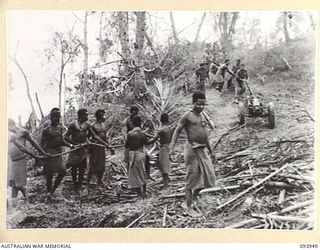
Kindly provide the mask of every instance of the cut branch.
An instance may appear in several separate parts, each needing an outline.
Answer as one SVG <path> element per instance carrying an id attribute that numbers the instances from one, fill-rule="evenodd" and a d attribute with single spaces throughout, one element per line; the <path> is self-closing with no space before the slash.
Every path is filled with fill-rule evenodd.
<path id="1" fill-rule="evenodd" d="M 220 210 L 225 207 L 231 204 L 237 200 L 241 197 L 249 192 L 253 189 L 259 186 L 271 178 L 276 175 L 283 170 L 289 166 L 289 164 L 286 164 L 279 169 L 269 175 L 254 185 L 250 187 L 244 191 L 239 194 L 235 197 L 223 204 L 217 207 L 216 210 Z"/>

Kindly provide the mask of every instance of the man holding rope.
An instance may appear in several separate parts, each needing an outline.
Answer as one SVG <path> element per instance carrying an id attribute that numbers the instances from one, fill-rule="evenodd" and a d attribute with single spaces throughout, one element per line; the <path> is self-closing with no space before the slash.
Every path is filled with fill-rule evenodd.
<path id="1" fill-rule="evenodd" d="M 53 108 L 50 113 L 50 118 L 51 122 L 50 126 L 44 129 L 42 133 L 41 142 L 40 144 L 44 150 L 48 153 L 52 155 L 59 154 L 58 156 L 49 157 L 44 160 L 44 174 L 46 177 L 46 185 L 48 194 L 47 195 L 47 202 L 51 201 L 55 190 L 58 188 L 63 178 L 66 174 L 66 170 L 63 164 L 62 154 L 61 156 L 63 146 L 73 147 L 73 145 L 67 142 L 63 138 L 63 131 L 60 122 L 61 116 L 59 108 Z M 57 173 L 57 175 L 52 188 L 53 176 L 53 175 Z"/>
<path id="2" fill-rule="evenodd" d="M 101 146 L 97 145 L 91 145 L 89 149 L 89 169 L 87 177 L 87 189 L 89 193 L 89 185 L 93 174 L 97 175 L 97 182 L 98 186 L 102 187 L 103 183 L 102 182 L 102 178 L 105 170 L 106 158 L 106 153 L 105 149 L 108 145 L 106 139 L 106 127 L 104 122 L 106 121 L 105 116 L 105 111 L 99 108 L 95 113 L 96 121 L 90 128 L 90 133 L 92 137 L 95 144 L 101 144 Z"/>
<path id="3" fill-rule="evenodd" d="M 65 138 L 66 141 L 74 145 L 78 145 L 79 147 L 78 149 L 69 153 L 67 164 L 66 163 L 67 169 L 71 167 L 71 171 L 75 194 L 79 195 L 81 190 L 85 172 L 87 165 L 87 155 L 86 148 L 82 144 L 86 144 L 89 134 L 90 124 L 87 122 L 88 118 L 88 112 L 85 108 L 80 108 L 77 113 L 78 115 L 78 119 L 71 123 L 68 128 Z"/>
<path id="4" fill-rule="evenodd" d="M 29 155 L 36 159 L 40 159 L 40 157 L 36 155 L 30 150 L 26 148 L 26 141 L 30 142 L 33 147 L 39 152 L 45 156 L 49 155 L 40 147 L 40 146 L 30 135 L 28 131 L 22 128 L 18 127 L 12 119 L 8 120 L 9 139 L 9 143 L 8 152 L 9 156 L 8 163 L 8 174 L 9 184 L 12 188 L 12 193 L 11 195 L 14 202 L 17 197 L 20 190 L 28 203 L 28 196 L 26 187 L 27 181 L 27 155 Z"/>

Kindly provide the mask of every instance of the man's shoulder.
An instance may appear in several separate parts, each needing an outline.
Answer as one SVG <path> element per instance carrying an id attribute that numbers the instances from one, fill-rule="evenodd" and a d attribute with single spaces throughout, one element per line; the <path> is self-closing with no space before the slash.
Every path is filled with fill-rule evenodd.
<path id="1" fill-rule="evenodd" d="M 191 116 L 193 112 L 191 111 L 193 110 L 189 110 L 187 111 L 182 115 L 181 120 L 187 120 L 190 118 L 190 114 Z"/>
<path id="2" fill-rule="evenodd" d="M 19 127 L 17 131 L 16 136 L 21 137 L 23 137 L 29 135 L 29 134 L 28 130 L 27 130 L 23 128 L 21 128 Z"/>
<path id="3" fill-rule="evenodd" d="M 72 127 L 76 126 L 77 122 L 76 120 L 72 121 L 68 126 L 69 128 Z"/>

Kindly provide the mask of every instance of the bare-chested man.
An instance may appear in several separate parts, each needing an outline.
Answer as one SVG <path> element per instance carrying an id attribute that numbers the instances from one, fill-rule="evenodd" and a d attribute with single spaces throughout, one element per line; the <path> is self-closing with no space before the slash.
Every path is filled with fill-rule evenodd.
<path id="1" fill-rule="evenodd" d="M 214 156 L 208 139 L 208 133 L 206 121 L 201 113 L 204 109 L 206 101 L 204 92 L 200 91 L 195 91 L 193 94 L 193 109 L 185 113 L 181 118 L 173 135 L 170 152 L 172 154 L 179 135 L 184 128 L 187 136 L 187 143 L 185 147 L 185 164 L 187 169 L 186 184 L 186 188 L 185 190 L 188 210 L 191 212 L 193 200 L 198 201 L 197 197 L 201 189 L 215 186 L 216 179 L 213 165 L 204 150 L 207 147 L 211 155 Z"/>
<path id="2" fill-rule="evenodd" d="M 106 153 L 105 148 L 97 145 L 91 145 L 89 151 L 89 156 L 90 154 L 89 163 L 90 167 L 88 172 L 87 179 L 87 187 L 89 192 L 89 185 L 93 174 L 97 175 L 97 184 L 102 187 L 102 179 L 105 168 L 106 160 Z M 96 121 L 97 122 L 93 123 L 90 129 L 91 136 L 93 137 L 93 142 L 99 144 L 103 145 L 106 147 L 108 147 L 106 135 L 105 115 L 105 111 L 99 108 L 95 113 Z"/>
<path id="3" fill-rule="evenodd" d="M 76 150 L 69 153 L 67 164 L 67 168 L 71 168 L 71 172 L 74 186 L 74 190 L 77 195 L 80 194 L 84 177 L 85 172 L 87 165 L 87 154 L 86 149 L 82 144 L 86 143 L 89 135 L 90 124 L 87 122 L 88 118 L 88 111 L 83 108 L 78 110 L 77 115 L 78 115 L 78 119 L 71 123 L 68 128 L 65 138 L 66 141 L 74 145 L 78 145 L 79 149 Z"/>
<path id="4" fill-rule="evenodd" d="M 20 190 L 27 201 L 28 201 L 27 188 L 26 190 L 27 176 L 27 154 L 31 156 L 36 159 L 40 158 L 26 148 L 26 143 L 27 141 L 42 154 L 46 156 L 48 155 L 30 135 L 28 131 L 17 126 L 13 120 L 9 119 L 8 123 L 9 135 L 9 146 L 8 150 L 9 156 L 9 184 L 12 188 L 12 197 L 13 199 L 17 197 Z"/>
<path id="5" fill-rule="evenodd" d="M 41 141 L 41 145 L 46 152 L 52 155 L 56 154 L 60 154 L 62 151 L 62 147 L 65 146 L 72 147 L 72 144 L 66 142 L 63 138 L 63 129 L 60 123 L 61 116 L 59 108 L 53 108 L 50 112 L 50 118 L 51 122 L 50 126 L 44 129 L 42 133 Z M 53 195 L 55 190 L 57 189 L 66 173 L 65 167 L 63 164 L 62 154 L 61 156 L 50 157 L 44 160 L 44 173 L 46 177 L 47 195 L 47 201 L 51 201 Z M 57 176 L 52 187 L 53 177 L 57 172 Z"/>

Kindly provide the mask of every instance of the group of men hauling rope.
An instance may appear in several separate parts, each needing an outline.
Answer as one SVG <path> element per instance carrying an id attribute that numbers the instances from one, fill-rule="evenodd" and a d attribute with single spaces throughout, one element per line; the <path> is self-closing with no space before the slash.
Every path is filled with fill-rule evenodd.
<path id="1" fill-rule="evenodd" d="M 90 124 L 88 120 L 88 111 L 82 108 L 77 111 L 78 118 L 70 124 L 65 134 L 60 123 L 61 116 L 59 108 L 53 108 L 50 113 L 51 124 L 44 129 L 42 133 L 40 145 L 34 140 L 26 130 L 17 126 L 13 120 L 9 119 L 8 125 L 9 129 L 9 149 L 8 170 L 9 184 L 12 189 L 12 200 L 16 198 L 20 190 L 26 199 L 28 199 L 26 187 L 27 171 L 27 163 L 26 158 L 27 154 L 33 157 L 37 160 L 41 159 L 43 163 L 43 173 L 46 177 L 47 201 L 51 201 L 56 190 L 67 173 L 67 169 L 71 169 L 74 191 L 78 195 L 82 192 L 84 177 L 87 167 L 87 149 L 89 153 L 89 167 L 87 173 L 85 192 L 89 192 L 89 187 L 92 175 L 97 175 L 97 185 L 103 186 L 102 180 L 106 163 L 106 149 L 110 147 L 107 141 L 105 120 L 105 111 L 99 108 L 95 113 L 96 122 Z M 200 70 L 197 74 L 201 90 L 194 90 L 192 97 L 193 107 L 181 117 L 174 131 L 169 125 L 169 117 L 167 113 L 162 113 L 160 118 L 161 126 L 153 137 L 149 137 L 142 129 L 142 120 L 137 106 L 131 106 L 130 115 L 126 120 L 127 134 L 124 151 L 124 159 L 127 165 L 128 175 L 128 188 L 133 189 L 139 197 L 146 198 L 147 182 L 150 178 L 150 162 L 149 155 L 144 152 L 144 146 L 155 143 L 159 145 L 159 154 L 158 165 L 163 177 L 164 190 L 169 187 L 171 168 L 171 157 L 180 133 L 185 130 L 187 138 L 184 153 L 184 157 L 186 169 L 186 179 L 185 192 L 187 208 L 190 213 L 194 212 L 193 204 L 199 202 L 199 194 L 202 189 L 216 186 L 216 178 L 213 164 L 215 157 L 209 141 L 208 121 L 202 113 L 206 103 L 206 98 L 204 90 L 204 79 Z M 229 72 L 228 67 L 229 60 L 217 69 L 216 77 L 220 74 L 224 79 L 226 70 L 238 80 L 242 65 L 237 71 Z M 37 155 L 25 147 L 27 140 L 42 156 Z M 68 153 L 67 162 L 64 166 L 62 155 Z M 68 151 L 64 152 L 62 147 L 69 147 Z M 206 154 L 205 149 L 206 147 L 211 157 Z M 217 89 L 221 91 L 220 84 Z"/>
<path id="2" fill-rule="evenodd" d="M 230 61 L 229 59 L 226 59 L 223 64 L 219 64 L 214 60 L 209 60 L 200 64 L 200 68 L 197 69 L 195 73 L 197 78 L 197 89 L 205 91 L 205 87 L 210 81 L 212 86 L 215 87 L 221 94 L 224 84 L 227 83 L 227 88 L 230 89 L 233 87 L 235 88 L 235 102 L 238 103 L 240 98 L 245 91 L 245 81 L 248 81 L 248 73 L 245 68 L 245 64 L 240 61 L 242 60 L 237 59 L 231 70 L 229 69 Z M 210 79 L 210 75 L 212 75 L 212 79 Z"/>

